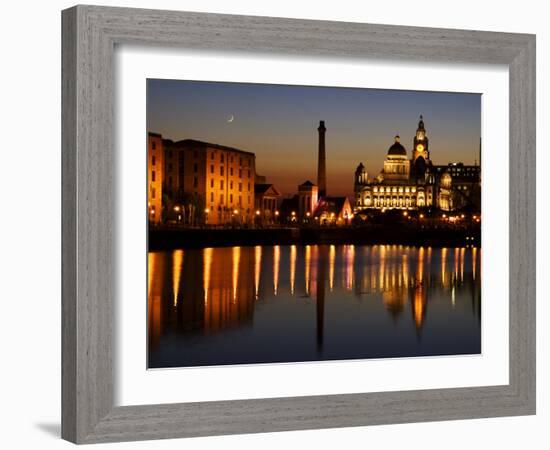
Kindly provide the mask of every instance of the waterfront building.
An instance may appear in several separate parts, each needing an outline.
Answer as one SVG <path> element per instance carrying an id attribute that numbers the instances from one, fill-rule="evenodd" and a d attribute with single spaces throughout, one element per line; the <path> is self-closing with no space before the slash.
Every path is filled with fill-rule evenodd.
<path id="1" fill-rule="evenodd" d="M 319 193 L 318 186 L 308 180 L 300 185 L 298 187 L 298 214 L 301 219 L 307 218 L 312 216 L 317 206 L 318 202 Z"/>
<path id="2" fill-rule="evenodd" d="M 254 188 L 255 198 L 255 207 L 256 221 L 262 224 L 267 225 L 273 224 L 277 221 L 277 217 L 279 213 L 278 206 L 278 202 L 281 194 L 273 184 L 265 183 L 257 183 Z"/>
<path id="3" fill-rule="evenodd" d="M 163 173 L 163 169 L 164 165 L 163 160 L 164 153 L 163 148 L 163 143 L 161 135 L 154 133 L 148 133 L 147 173 L 147 187 L 148 209 L 148 219 L 151 223 L 158 224 L 162 219 L 162 203 L 163 191 L 162 187 Z"/>
<path id="4" fill-rule="evenodd" d="M 401 144 L 399 136 L 395 136 L 393 144 L 389 147 L 382 171 L 375 179 L 369 180 L 365 166 L 361 162 L 356 169 L 354 178 L 355 212 L 359 214 L 369 209 L 415 209 L 427 207 L 436 207 L 446 211 L 470 207 L 479 210 L 481 201 L 480 194 L 480 169 L 479 165 L 469 166 L 459 163 L 451 163 L 441 166 L 434 165 L 430 157 L 429 143 L 422 115 L 413 140 L 413 148 L 410 160 L 405 147 Z"/>
<path id="5" fill-rule="evenodd" d="M 232 223 L 244 224 L 252 222 L 254 218 L 255 194 L 255 154 L 231 147 L 190 139 L 179 141 L 164 140 L 165 157 L 164 166 L 165 211 L 164 220 L 182 222 L 187 225 L 207 224 L 216 225 Z"/>
<path id="6" fill-rule="evenodd" d="M 324 225 L 330 224 L 333 225 L 348 225 L 353 217 L 353 211 L 349 199 L 346 197 L 325 196 L 320 199 L 314 212 L 314 218 L 319 224 Z"/>

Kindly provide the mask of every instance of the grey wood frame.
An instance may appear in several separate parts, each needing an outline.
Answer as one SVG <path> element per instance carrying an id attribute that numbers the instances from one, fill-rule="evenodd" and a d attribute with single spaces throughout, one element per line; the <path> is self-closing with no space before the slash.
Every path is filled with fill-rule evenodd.
<path id="1" fill-rule="evenodd" d="M 278 431 L 410 422 L 535 414 L 535 39 L 534 35 L 226 15 L 88 6 L 76 6 L 62 12 L 62 329 L 62 437 L 76 443 L 85 443 Z M 113 178 L 116 148 L 113 143 L 113 56 L 115 45 L 131 43 L 201 49 L 329 57 L 411 59 L 423 61 L 504 64 L 509 67 L 510 105 L 510 174 L 509 385 L 496 386 L 283 398 L 114 407 L 113 399 L 113 329 L 115 264 L 113 247 L 115 194 Z"/>

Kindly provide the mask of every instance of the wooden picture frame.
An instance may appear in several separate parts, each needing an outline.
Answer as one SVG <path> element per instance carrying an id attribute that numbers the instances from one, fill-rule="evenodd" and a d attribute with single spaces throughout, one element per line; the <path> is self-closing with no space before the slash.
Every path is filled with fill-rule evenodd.
<path id="1" fill-rule="evenodd" d="M 76 6 L 62 12 L 62 208 L 62 437 L 76 443 L 87 443 L 326 428 L 395 423 L 535 414 L 535 35 L 349 23 L 88 6 Z M 503 64 L 509 67 L 510 106 L 509 113 L 510 172 L 509 385 L 495 386 L 224 401 L 114 407 L 113 341 L 115 265 L 114 256 L 114 169 L 115 151 L 113 133 L 113 55 L 116 44 L 147 44 L 170 47 L 329 57 L 412 59 L 422 61 Z"/>

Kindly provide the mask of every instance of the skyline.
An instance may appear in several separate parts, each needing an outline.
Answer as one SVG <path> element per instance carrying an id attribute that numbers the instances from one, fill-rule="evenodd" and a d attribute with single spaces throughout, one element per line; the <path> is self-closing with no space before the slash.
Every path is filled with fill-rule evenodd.
<path id="1" fill-rule="evenodd" d="M 430 144 L 431 158 L 437 166 L 453 162 L 478 163 L 481 127 L 481 94 L 382 90 L 378 89 L 321 87 L 148 79 L 147 84 L 147 130 L 173 140 L 194 139 L 237 148 L 255 153 L 257 174 L 266 176 L 268 182 L 276 185 L 285 197 L 296 191 L 298 185 L 307 180 L 315 183 L 317 179 L 318 124 L 321 119 L 326 123 L 327 194 L 352 196 L 355 167 L 362 161 L 372 179 L 380 172 L 388 149 L 393 143 L 395 134 L 399 134 L 409 156 L 419 117 L 423 115 Z"/>

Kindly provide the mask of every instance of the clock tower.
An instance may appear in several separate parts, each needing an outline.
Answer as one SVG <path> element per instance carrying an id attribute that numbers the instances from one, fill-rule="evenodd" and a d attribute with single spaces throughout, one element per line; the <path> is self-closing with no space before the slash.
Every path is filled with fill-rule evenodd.
<path id="1" fill-rule="evenodd" d="M 420 118 L 413 143 L 413 164 L 421 157 L 423 158 L 424 162 L 429 162 L 429 141 L 426 135 L 426 132 L 422 115 L 420 115 Z"/>

